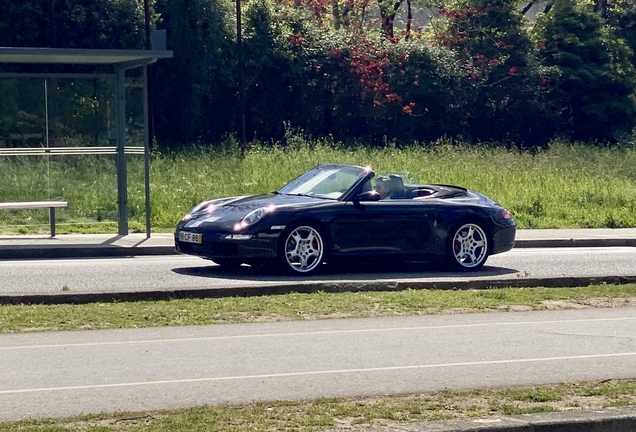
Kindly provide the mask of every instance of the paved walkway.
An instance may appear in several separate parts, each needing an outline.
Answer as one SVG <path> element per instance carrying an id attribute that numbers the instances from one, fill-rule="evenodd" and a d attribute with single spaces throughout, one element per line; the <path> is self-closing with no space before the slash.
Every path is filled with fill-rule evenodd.
<path id="1" fill-rule="evenodd" d="M 45 235 L 0 235 L 0 259 L 58 258 L 110 256 L 159 255 L 173 254 L 174 241 L 172 233 L 154 233 L 147 239 L 145 233 L 135 233 L 124 236 L 111 234 L 64 234 L 53 237 Z M 624 229 L 554 229 L 518 230 L 516 246 L 520 248 L 533 247 L 555 247 L 636 246 L 636 228 Z"/>

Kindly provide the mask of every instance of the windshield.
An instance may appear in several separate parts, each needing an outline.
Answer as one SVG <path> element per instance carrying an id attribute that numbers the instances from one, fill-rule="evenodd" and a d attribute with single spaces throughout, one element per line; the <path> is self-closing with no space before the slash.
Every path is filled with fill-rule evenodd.
<path id="1" fill-rule="evenodd" d="M 289 183 L 279 190 L 278 193 L 292 195 L 304 195 L 330 199 L 339 199 L 361 178 L 367 174 L 368 170 L 364 168 L 352 166 L 334 165 L 322 165 L 312 169 Z"/>

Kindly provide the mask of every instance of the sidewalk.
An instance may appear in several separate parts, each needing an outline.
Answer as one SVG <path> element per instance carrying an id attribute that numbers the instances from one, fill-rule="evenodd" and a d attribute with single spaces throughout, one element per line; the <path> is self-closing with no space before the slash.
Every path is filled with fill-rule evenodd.
<path id="1" fill-rule="evenodd" d="M 174 254 L 174 241 L 172 233 L 154 233 L 147 239 L 145 233 L 132 233 L 125 236 L 110 234 L 64 234 L 53 237 L 44 234 L 38 235 L 0 235 L 0 259 L 78 258 L 83 257 L 130 256 L 145 255 L 163 255 Z M 608 247 L 627 246 L 636 247 L 636 228 L 627 228 L 623 229 L 557 229 L 517 230 L 516 248 L 546 247 Z"/>
<path id="2" fill-rule="evenodd" d="M 132 233 L 124 236 L 115 234 L 63 234 L 52 237 L 44 234 L 36 235 L 0 235 L 0 259 L 27 259 L 60 258 L 101 257 L 116 256 L 163 255 L 174 254 L 174 238 L 172 233 L 152 233 L 148 239 L 145 233 Z"/>

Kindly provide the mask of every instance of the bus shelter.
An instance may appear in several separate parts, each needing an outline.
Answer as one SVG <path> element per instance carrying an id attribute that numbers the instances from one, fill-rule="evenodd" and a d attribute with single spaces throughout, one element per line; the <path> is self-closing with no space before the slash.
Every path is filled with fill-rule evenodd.
<path id="1" fill-rule="evenodd" d="M 117 181 L 118 235 L 128 235 L 128 202 L 126 154 L 143 154 L 145 159 L 144 165 L 146 220 L 146 237 L 150 238 L 150 144 L 148 122 L 148 89 L 147 66 L 161 59 L 172 58 L 172 51 L 162 49 L 140 50 L 65 49 L 61 48 L 22 48 L 0 47 L 0 63 L 18 65 L 32 64 L 45 65 L 92 65 L 107 69 L 106 75 L 114 77 L 116 82 L 115 92 L 116 120 L 116 146 L 93 148 L 25 148 L 1 149 L 0 155 L 51 154 L 115 154 L 117 158 Z M 143 68 L 143 102 L 144 146 L 126 146 L 126 96 L 125 83 L 126 71 L 135 68 Z M 0 77 L 19 78 L 88 78 L 99 75 L 104 76 L 104 71 L 92 73 L 72 73 L 40 72 L 36 73 L 22 72 L 0 73 Z"/>

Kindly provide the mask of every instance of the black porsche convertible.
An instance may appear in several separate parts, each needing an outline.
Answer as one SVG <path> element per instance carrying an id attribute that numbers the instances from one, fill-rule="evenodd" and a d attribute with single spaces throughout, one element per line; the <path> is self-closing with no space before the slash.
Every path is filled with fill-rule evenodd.
<path id="1" fill-rule="evenodd" d="M 192 209 L 177 225 L 174 237 L 176 251 L 212 260 L 221 266 L 234 267 L 244 264 L 276 263 L 289 274 L 310 275 L 322 268 L 322 264 L 372 260 L 433 260 L 456 270 L 475 270 L 481 268 L 489 256 L 510 250 L 514 246 L 516 224 L 510 212 L 482 194 L 462 187 L 438 184 L 411 184 L 400 175 L 378 176 L 368 167 L 334 164 L 317 166 L 274 192 L 261 195 L 229 197 L 204 201 Z"/>

